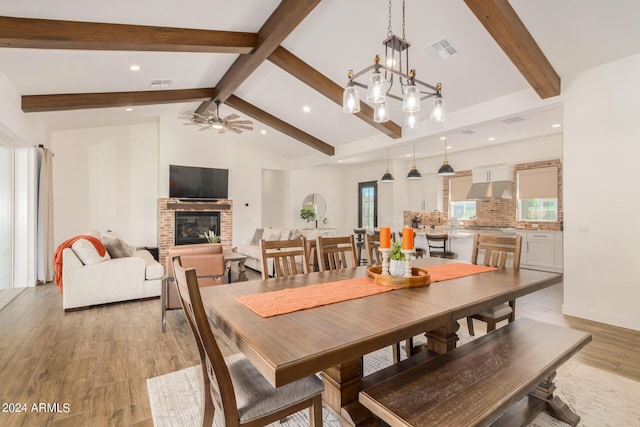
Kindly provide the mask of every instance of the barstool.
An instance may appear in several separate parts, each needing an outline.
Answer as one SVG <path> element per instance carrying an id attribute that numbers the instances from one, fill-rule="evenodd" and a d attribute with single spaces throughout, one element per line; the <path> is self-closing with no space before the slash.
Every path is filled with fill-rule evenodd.
<path id="1" fill-rule="evenodd" d="M 415 248 L 415 257 L 418 258 L 422 258 L 425 256 L 426 252 L 426 250 L 422 248 L 416 247 Z M 400 240 L 402 240 L 402 231 L 400 231 L 398 232 Z M 414 235 L 414 243 L 415 241 L 416 233 L 414 229 L 413 233 Z"/>
<path id="2" fill-rule="evenodd" d="M 363 266 L 363 261 L 365 265 L 367 261 L 366 256 L 363 260 L 362 255 L 362 251 L 365 247 L 364 236 L 366 233 L 366 229 L 362 228 L 354 228 L 353 230 L 355 235 L 355 239 L 357 256 L 358 264 Z"/>
<path id="3" fill-rule="evenodd" d="M 447 234 L 432 234 L 426 233 L 427 242 L 429 250 L 429 257 L 439 257 L 444 258 L 451 259 L 455 258 L 455 253 L 449 251 L 448 242 L 449 244 L 449 239 Z"/>

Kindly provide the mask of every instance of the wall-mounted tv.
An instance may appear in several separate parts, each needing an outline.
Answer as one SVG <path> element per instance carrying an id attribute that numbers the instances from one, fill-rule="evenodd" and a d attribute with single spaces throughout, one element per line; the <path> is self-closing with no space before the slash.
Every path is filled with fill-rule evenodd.
<path id="1" fill-rule="evenodd" d="M 197 199 L 228 199 L 228 169 L 205 168 L 175 165 L 170 165 L 170 183 L 169 196 L 172 198 Z"/>

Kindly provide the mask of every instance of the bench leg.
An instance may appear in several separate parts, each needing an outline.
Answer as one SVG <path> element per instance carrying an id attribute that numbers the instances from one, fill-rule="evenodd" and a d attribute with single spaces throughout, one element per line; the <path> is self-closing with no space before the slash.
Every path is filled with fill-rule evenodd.
<path id="1" fill-rule="evenodd" d="M 542 382 L 535 387 L 529 394 L 546 401 L 546 405 L 545 408 L 550 415 L 559 420 L 576 427 L 580 420 L 580 416 L 573 412 L 567 404 L 558 397 L 553 395 L 556 387 L 553 381 L 557 373 L 553 372 Z"/>

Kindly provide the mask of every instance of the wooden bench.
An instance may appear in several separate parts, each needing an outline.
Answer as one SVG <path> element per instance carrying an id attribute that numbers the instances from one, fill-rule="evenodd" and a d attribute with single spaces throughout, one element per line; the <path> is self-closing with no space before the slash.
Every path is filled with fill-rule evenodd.
<path id="1" fill-rule="evenodd" d="M 553 397 L 555 370 L 591 340 L 591 334 L 523 318 L 436 358 L 419 354 L 371 375 L 363 380 L 363 390 L 359 395 L 359 401 L 374 414 L 391 426 L 482 426 L 487 425 L 504 426 L 527 425 L 543 410 L 547 409 L 551 415 L 574 426 L 579 422 L 580 418 L 557 397 Z"/>

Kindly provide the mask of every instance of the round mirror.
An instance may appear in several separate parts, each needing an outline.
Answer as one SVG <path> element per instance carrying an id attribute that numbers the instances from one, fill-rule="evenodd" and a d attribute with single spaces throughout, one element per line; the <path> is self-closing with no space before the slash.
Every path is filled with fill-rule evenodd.
<path id="1" fill-rule="evenodd" d="M 312 208 L 316 214 L 316 218 L 324 217 L 326 213 L 326 202 L 322 196 L 316 193 L 307 195 L 303 203 L 303 208 L 308 207 Z"/>

